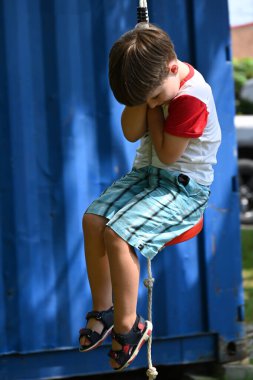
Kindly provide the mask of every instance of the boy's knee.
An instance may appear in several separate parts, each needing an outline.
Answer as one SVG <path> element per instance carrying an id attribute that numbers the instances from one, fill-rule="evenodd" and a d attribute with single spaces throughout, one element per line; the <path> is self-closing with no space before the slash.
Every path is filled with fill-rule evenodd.
<path id="1" fill-rule="evenodd" d="M 107 219 L 101 216 L 93 214 L 86 214 L 86 212 L 83 216 L 82 223 L 83 231 L 84 231 L 90 228 L 92 229 L 96 229 L 99 232 L 103 232 L 105 228 L 107 221 Z"/>
<path id="2" fill-rule="evenodd" d="M 107 245 L 111 243 L 111 242 L 117 240 L 115 239 L 120 239 L 119 235 L 116 234 L 110 227 L 106 226 L 104 232 L 104 236 L 105 244 Z"/>

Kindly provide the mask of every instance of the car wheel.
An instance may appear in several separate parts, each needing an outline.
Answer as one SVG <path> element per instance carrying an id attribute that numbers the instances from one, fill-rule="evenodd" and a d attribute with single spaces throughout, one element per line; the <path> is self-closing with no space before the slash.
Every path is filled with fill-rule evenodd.
<path id="1" fill-rule="evenodd" d="M 242 224 L 253 224 L 253 160 L 247 159 L 240 159 L 238 163 L 239 169 L 239 175 L 240 197 L 240 220 Z"/>

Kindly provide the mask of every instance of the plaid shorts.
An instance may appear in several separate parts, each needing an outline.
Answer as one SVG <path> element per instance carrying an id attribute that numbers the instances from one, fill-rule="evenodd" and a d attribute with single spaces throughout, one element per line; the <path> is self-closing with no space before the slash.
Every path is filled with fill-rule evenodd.
<path id="1" fill-rule="evenodd" d="M 85 212 L 102 216 L 108 219 L 107 225 L 111 228 L 124 240 L 137 249 L 147 258 L 153 258 L 165 244 L 195 225 L 201 217 L 206 207 L 210 193 L 209 187 L 201 185 L 180 172 L 168 171 L 151 166 L 149 166 L 139 169 L 134 169 L 130 172 L 115 182 L 102 193 L 100 197 L 91 204 Z"/>

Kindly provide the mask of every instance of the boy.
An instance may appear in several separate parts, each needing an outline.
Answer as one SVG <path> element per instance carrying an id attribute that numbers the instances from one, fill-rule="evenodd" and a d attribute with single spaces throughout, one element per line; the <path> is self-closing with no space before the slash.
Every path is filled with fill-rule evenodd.
<path id="1" fill-rule="evenodd" d="M 136 314 L 139 274 L 139 263 L 134 248 L 138 249 L 145 257 L 152 259 L 166 243 L 190 228 L 198 222 L 206 207 L 213 178 L 212 165 L 216 163 L 216 155 L 221 139 L 220 128 L 210 87 L 199 73 L 191 66 L 178 60 L 169 36 L 162 30 L 148 23 L 147 28 L 136 28 L 123 35 L 112 47 L 109 59 L 109 73 L 110 85 L 116 99 L 126 106 L 122 114 L 122 127 L 125 137 L 132 142 L 141 139 L 141 143 L 135 158 L 132 171 L 109 187 L 101 196 L 90 205 L 83 217 L 83 224 L 87 270 L 91 291 L 94 311 L 87 314 L 87 326 L 80 331 L 80 351 L 88 351 L 95 348 L 101 343 L 112 330 L 112 349 L 109 354 L 111 366 L 118 371 L 124 368 L 134 359 L 143 343 L 147 340 L 152 331 L 152 324 Z"/>

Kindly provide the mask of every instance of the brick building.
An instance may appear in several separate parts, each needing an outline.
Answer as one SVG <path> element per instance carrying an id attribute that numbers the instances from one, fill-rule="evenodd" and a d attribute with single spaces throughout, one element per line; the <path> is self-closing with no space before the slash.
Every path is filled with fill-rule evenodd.
<path id="1" fill-rule="evenodd" d="M 253 22 L 247 24 L 231 27 L 232 45 L 232 49 L 233 57 L 236 58 L 253 57 Z"/>

